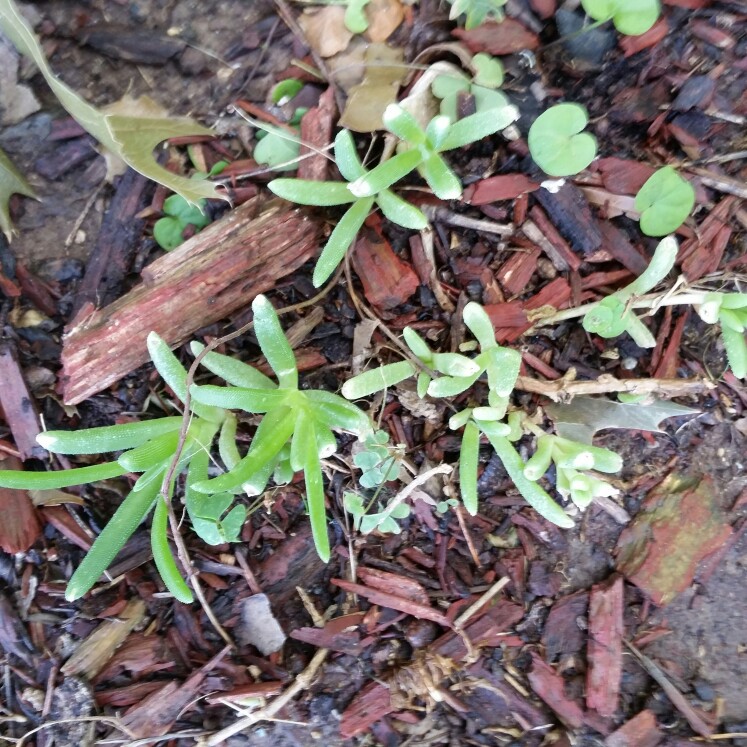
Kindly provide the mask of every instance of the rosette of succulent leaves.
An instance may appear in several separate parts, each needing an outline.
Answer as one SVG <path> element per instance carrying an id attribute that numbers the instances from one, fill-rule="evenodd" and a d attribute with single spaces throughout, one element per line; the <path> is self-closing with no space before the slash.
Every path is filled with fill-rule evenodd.
<path id="1" fill-rule="evenodd" d="M 186 469 L 188 475 L 186 497 L 187 509 L 198 534 L 204 527 L 206 540 L 235 541 L 245 517 L 245 508 L 239 504 L 225 514 L 233 499 L 230 495 L 212 495 L 210 506 L 191 493 L 190 484 L 207 471 L 209 449 L 218 432 L 235 430 L 235 417 L 219 407 L 195 404 L 186 434 L 181 433 L 183 419 L 180 414 L 152 420 L 72 431 L 48 431 L 37 436 L 38 443 L 53 454 L 84 455 L 121 452 L 115 460 L 96 465 L 53 472 L 0 471 L 0 486 L 12 488 L 34 490 L 56 489 L 106 480 L 134 473 L 139 475 L 126 497 L 94 543 L 68 584 L 65 597 L 71 601 L 83 596 L 98 580 L 139 525 L 155 507 L 151 531 L 152 551 L 157 568 L 168 589 L 181 601 L 192 602 L 192 593 L 178 571 L 167 537 L 168 511 L 167 501 L 172 499 L 177 476 Z M 152 332 L 147 341 L 150 356 L 161 377 L 181 403 L 185 402 L 187 372 L 163 340 Z M 163 484 L 179 449 L 180 454 L 165 491 Z"/>
<path id="2" fill-rule="evenodd" d="M 277 378 L 277 383 L 246 363 L 211 351 L 201 361 L 207 369 L 224 379 L 230 386 L 191 386 L 190 415 L 186 432 L 182 432 L 183 415 L 140 422 L 74 431 L 48 431 L 37 438 L 41 446 L 54 453 L 74 455 L 122 452 L 115 460 L 97 465 L 54 472 L 0 471 L 0 487 L 37 490 L 67 487 L 110 479 L 133 473 L 140 473 L 131 490 L 71 578 L 65 594 L 70 601 L 81 597 L 96 583 L 137 527 L 155 507 L 151 536 L 154 561 L 167 588 L 179 601 L 192 602 L 192 593 L 179 572 L 167 538 L 168 514 L 167 500 L 172 500 L 179 474 L 186 471 L 183 499 L 194 530 L 208 544 L 236 541 L 246 518 L 246 507 L 239 503 L 230 508 L 237 494 L 259 495 L 273 475 L 277 483 L 288 482 L 297 471 L 305 474 L 306 500 L 316 549 L 325 562 L 330 556 L 321 463 L 338 449 L 333 431 L 347 431 L 364 440 L 374 429 L 367 415 L 338 395 L 325 391 L 299 390 L 296 360 L 272 305 L 263 295 L 253 301 L 255 333 L 261 350 Z M 188 374 L 163 340 L 152 332 L 148 338 L 148 348 L 156 369 L 179 401 L 186 402 Z M 230 408 L 263 415 L 246 455 L 241 457 L 236 442 L 237 421 Z M 210 479 L 211 446 L 217 435 L 219 456 L 227 472 Z M 172 477 L 165 491 L 162 484 L 169 473 Z M 200 353 L 203 346 L 193 342 L 193 351 Z"/>
<path id="3" fill-rule="evenodd" d="M 418 171 L 435 194 L 442 200 L 456 199 L 462 195 L 462 184 L 440 154 L 480 140 L 506 128 L 519 117 L 518 109 L 502 97 L 503 106 L 496 106 L 456 121 L 442 115 L 436 116 L 423 129 L 411 114 L 397 104 L 389 105 L 382 116 L 385 128 L 399 139 L 399 153 L 368 171 L 359 159 L 351 133 L 343 129 L 335 139 L 335 160 L 340 173 L 347 181 L 315 181 L 287 178 L 275 179 L 268 184 L 269 189 L 282 198 L 302 205 L 323 206 L 350 205 L 333 230 L 314 269 L 313 282 L 317 288 L 330 277 L 340 263 L 372 209 L 377 206 L 389 220 L 405 228 L 419 230 L 425 229 L 429 222 L 423 212 L 391 191 L 390 187 L 414 171 Z"/>
<path id="4" fill-rule="evenodd" d="M 482 377 L 486 377 L 488 388 L 487 403 L 476 403 L 452 416 L 448 425 L 455 430 L 463 428 L 459 464 L 460 489 L 463 503 L 469 514 L 476 514 L 478 505 L 477 483 L 480 440 L 485 437 L 501 460 L 508 474 L 521 494 L 536 511 L 551 522 L 563 527 L 573 526 L 573 520 L 538 482 L 553 462 L 557 466 L 557 491 L 583 509 L 596 497 L 616 492 L 602 478 L 589 471 L 614 472 L 621 468 L 621 457 L 608 450 L 546 434 L 530 424 L 522 412 L 508 412 L 510 397 L 519 374 L 521 359 L 519 352 L 497 345 L 491 320 L 479 304 L 471 302 L 464 307 L 463 320 L 476 339 L 480 352 L 473 358 L 457 353 L 440 353 L 432 351 L 426 341 L 411 328 L 404 328 L 404 338 L 416 362 L 406 360 L 384 365 L 365 372 L 347 381 L 342 388 L 343 395 L 350 399 L 360 398 L 391 387 L 413 376 L 417 376 L 417 388 L 419 396 L 453 397 L 466 391 Z M 537 436 L 537 451 L 526 464 L 512 443 L 522 438 L 527 430 Z"/>

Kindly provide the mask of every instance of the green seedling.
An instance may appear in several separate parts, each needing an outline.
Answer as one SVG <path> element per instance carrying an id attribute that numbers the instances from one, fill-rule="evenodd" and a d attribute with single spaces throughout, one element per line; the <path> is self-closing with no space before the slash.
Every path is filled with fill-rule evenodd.
<path id="1" fill-rule="evenodd" d="M 452 5 L 449 17 L 452 21 L 462 15 L 466 16 L 465 23 L 465 29 L 469 30 L 474 28 L 489 20 L 496 21 L 501 21 L 504 17 L 503 7 L 508 0 L 447 0 Z"/>
<path id="2" fill-rule="evenodd" d="M 333 230 L 316 265 L 313 276 L 313 284 L 318 288 L 330 277 L 342 260 L 368 215 L 375 205 L 379 207 L 388 219 L 406 228 L 421 230 L 427 226 L 427 219 L 422 212 L 384 187 L 368 196 L 356 198 L 346 182 L 322 182 L 294 179 L 275 179 L 268 184 L 269 189 L 284 199 L 304 205 L 327 206 L 350 204 L 349 208 Z M 367 173 L 358 157 L 350 131 L 342 130 L 335 139 L 335 158 L 342 176 L 351 182 L 365 177 Z"/>
<path id="3" fill-rule="evenodd" d="M 224 458 L 229 471 L 213 479 L 199 478 L 189 484 L 194 491 L 213 495 L 250 489 L 255 495 L 263 491 L 273 472 L 278 466 L 286 448 L 292 472 L 303 471 L 305 478 L 306 498 L 315 546 L 320 557 L 326 562 L 330 556 L 321 461 L 336 452 L 337 444 L 333 431 L 347 431 L 364 440 L 372 431 L 371 421 L 363 412 L 337 395 L 324 391 L 299 389 L 298 372 L 294 354 L 271 304 L 265 296 L 258 296 L 253 303 L 255 333 L 260 347 L 277 379 L 277 384 L 251 367 L 211 353 L 205 359 L 206 366 L 224 378 L 231 386 L 193 386 L 191 392 L 195 402 L 202 406 L 241 410 L 263 416 L 246 455 L 240 459 L 233 449 Z"/>
<path id="4" fill-rule="evenodd" d="M 678 246 L 674 236 L 667 236 L 659 243 L 648 267 L 634 282 L 590 307 L 583 318 L 582 323 L 585 330 L 606 338 L 614 338 L 626 331 L 641 348 L 654 347 L 656 343 L 652 334 L 639 318 L 633 312 L 631 304 L 638 296 L 642 296 L 663 280 L 673 267 L 677 256 Z"/>
<path id="5" fill-rule="evenodd" d="M 473 360 L 459 354 L 435 354 L 420 336 L 408 327 L 404 332 L 405 340 L 414 355 L 428 370 L 419 372 L 415 365 L 407 360 L 385 365 L 354 377 L 343 384 L 342 394 L 349 399 L 362 397 L 395 385 L 417 374 L 420 396 L 451 397 L 466 391 L 485 373 L 488 384 L 488 404 L 463 410 L 450 418 L 449 427 L 455 430 L 464 428 L 460 452 L 460 483 L 462 502 L 472 516 L 478 511 L 477 479 L 480 437 L 483 433 L 492 445 L 521 494 L 542 516 L 561 526 L 572 526 L 573 522 L 544 489 L 525 477 L 523 461 L 510 442 L 510 438 L 518 438 L 522 433 L 516 422 L 500 422 L 505 418 L 510 396 L 519 373 L 521 358 L 518 352 L 498 346 L 490 318 L 479 304 L 471 302 L 464 307 L 463 320 L 478 341 L 480 352 Z"/>
<path id="6" fill-rule="evenodd" d="M 353 492 L 344 492 L 343 503 L 345 510 L 353 516 L 354 528 L 364 534 L 368 534 L 376 530 L 385 534 L 399 534 L 401 530 L 397 520 L 407 518 L 411 511 L 409 505 L 401 502 L 391 508 L 384 508 L 378 513 L 369 513 L 370 506 L 365 506 L 361 496 Z"/>
<path id="7" fill-rule="evenodd" d="M 541 434 L 538 438 L 535 453 L 526 463 L 523 474 L 527 479 L 535 481 L 544 475 L 551 463 L 555 463 L 557 478 L 556 487 L 563 497 L 568 498 L 582 510 L 588 507 L 594 498 L 615 496 L 619 491 L 597 476 L 583 473 L 592 470 L 607 473 L 618 472 L 622 467 L 622 458 L 616 453 L 606 449 L 547 434 Z"/>
<path id="8" fill-rule="evenodd" d="M 210 219 L 206 214 L 206 206 L 207 202 L 204 198 L 195 203 L 190 203 L 180 195 L 173 195 L 165 200 L 163 207 L 164 216 L 155 222 L 153 229 L 153 237 L 163 250 L 170 251 L 184 242 L 184 232 L 191 226 L 196 232 L 210 224 Z M 213 166 L 209 173 L 196 172 L 191 178 L 199 180 L 220 174 L 228 164 L 226 161 L 220 161 Z"/>
<path id="9" fill-rule="evenodd" d="M 373 489 L 388 481 L 401 479 L 402 473 L 401 461 L 403 456 L 402 447 L 394 448 L 388 445 L 389 437 L 385 431 L 378 430 L 372 433 L 367 437 L 358 451 L 354 452 L 353 459 L 354 465 L 363 471 L 358 481 L 362 488 Z"/>
<path id="10" fill-rule="evenodd" d="M 387 188 L 414 170 L 418 171 L 439 198 L 445 200 L 458 199 L 462 194 L 462 185 L 458 178 L 443 159 L 441 153 L 468 145 L 504 129 L 518 119 L 518 109 L 512 105 L 477 113 L 455 122 L 442 115 L 433 118 L 424 131 L 412 115 L 397 104 L 392 104 L 384 111 L 383 120 L 386 129 L 402 141 L 399 153 L 349 184 L 349 188 L 354 195 L 360 198 L 372 196 Z"/>
<path id="11" fill-rule="evenodd" d="M 663 236 L 673 232 L 682 225 L 689 215 L 695 203 L 695 192 L 691 184 L 686 180 L 670 165 L 658 170 L 646 181 L 637 194 L 635 200 L 635 208 L 640 214 L 640 224 L 642 232 L 650 236 Z"/>
<path id="12" fill-rule="evenodd" d="M 554 177 L 562 177 L 574 175 L 586 168 L 596 158 L 597 142 L 594 136 L 583 131 L 589 121 L 586 110 L 580 105 L 572 103 L 564 103 L 553 106 L 541 114 L 531 126 L 528 135 L 528 144 L 531 155 L 536 164 L 547 174 Z"/>
<path id="13" fill-rule="evenodd" d="M 204 214 L 205 206 L 205 201 L 201 199 L 198 205 L 191 204 L 179 195 L 172 195 L 164 201 L 163 210 L 165 216 L 156 221 L 153 227 L 153 237 L 162 249 L 170 252 L 184 242 L 184 231 L 191 226 L 196 230 L 203 228 L 210 223 L 210 218 Z"/>
<path id="14" fill-rule="evenodd" d="M 599 23 L 603 23 L 611 20 L 618 32 L 625 35 L 636 36 L 645 33 L 656 23 L 660 12 L 658 0 L 582 0 L 582 7 L 589 16 Z"/>
<path id="15" fill-rule="evenodd" d="M 747 375 L 747 342 L 745 338 L 745 331 L 747 327 L 747 294 L 741 293 L 724 294 L 720 293 L 708 293 L 698 309 L 698 313 L 703 320 L 711 324 L 718 322 L 721 327 L 721 331 L 728 362 L 732 371 L 737 378 L 744 379 Z"/>
<path id="16" fill-rule="evenodd" d="M 105 480 L 131 473 L 140 473 L 132 489 L 99 536 L 69 582 L 65 597 L 71 601 L 83 596 L 98 580 L 131 535 L 155 506 L 151 537 L 154 560 L 166 586 L 177 599 L 184 602 L 192 602 L 192 594 L 179 573 L 168 543 L 166 531 L 168 515 L 166 502 L 159 492 L 177 451 L 182 418 L 175 416 L 151 421 L 102 427 L 76 431 L 48 431 L 37 436 L 38 443 L 50 452 L 61 454 L 94 454 L 122 451 L 117 460 L 93 466 L 54 472 L 39 473 L 15 471 L 0 471 L 0 486 L 29 490 L 59 488 Z M 185 469 L 192 472 L 195 462 L 206 458 L 211 443 L 220 430 L 233 420 L 233 416 L 218 407 L 198 405 L 193 408 L 193 416 L 186 434 L 185 444 L 175 470 L 175 476 Z M 152 332 L 148 338 L 149 353 L 157 370 L 179 400 L 183 402 L 186 395 L 187 373 L 164 341 Z M 167 493 L 170 500 L 174 480 Z"/>
<path id="17" fill-rule="evenodd" d="M 478 53 L 472 59 L 472 66 L 475 71 L 472 81 L 464 74 L 439 75 L 431 85 L 432 94 L 441 100 L 440 114 L 448 117 L 454 123 L 457 119 L 459 96 L 470 95 L 474 98 L 476 112 L 481 113 L 493 109 L 501 110 L 509 105 L 509 101 L 503 94 L 495 90 L 503 83 L 503 66 L 499 59 L 483 53 Z"/>

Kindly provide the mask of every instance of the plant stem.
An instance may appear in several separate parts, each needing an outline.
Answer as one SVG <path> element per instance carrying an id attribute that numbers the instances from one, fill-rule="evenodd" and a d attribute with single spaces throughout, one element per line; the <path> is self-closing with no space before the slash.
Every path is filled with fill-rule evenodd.
<path id="1" fill-rule="evenodd" d="M 662 293 L 645 295 L 629 303 L 627 307 L 632 309 L 645 308 L 652 309 L 665 306 L 686 305 L 699 305 L 705 302 L 707 292 L 691 291 L 662 298 Z M 534 327 L 548 326 L 563 321 L 583 316 L 592 309 L 599 305 L 598 301 L 573 308 L 562 310 L 545 317 L 538 317 L 534 323 Z M 530 334 L 532 329 L 526 333 Z"/>

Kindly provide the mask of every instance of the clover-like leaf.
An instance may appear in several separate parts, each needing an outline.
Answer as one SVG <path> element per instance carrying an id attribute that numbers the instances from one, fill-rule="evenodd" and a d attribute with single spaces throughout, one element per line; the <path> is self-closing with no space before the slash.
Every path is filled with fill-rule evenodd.
<path id="1" fill-rule="evenodd" d="M 504 73 L 503 65 L 499 59 L 488 54 L 484 53 L 477 53 L 472 59 L 471 64 L 475 71 L 473 80 L 475 84 L 492 89 L 500 87 L 503 83 Z"/>
<path id="2" fill-rule="evenodd" d="M 686 180 L 670 165 L 658 170 L 646 181 L 637 194 L 635 200 L 635 206 L 640 215 L 640 224 L 642 232 L 650 236 L 661 236 L 674 232 L 688 217 L 695 203 L 695 192 L 691 184 Z"/>
<path id="3" fill-rule="evenodd" d="M 577 174 L 588 166 L 596 158 L 597 144 L 594 136 L 583 131 L 589 121 L 585 108 L 577 104 L 564 103 L 553 106 L 541 114 L 531 126 L 528 136 L 528 145 L 533 159 L 541 169 L 550 176 L 561 177 Z"/>
<path id="4" fill-rule="evenodd" d="M 611 19 L 616 29 L 623 34 L 633 36 L 641 35 L 650 29 L 656 22 L 659 16 L 659 5 L 658 0 L 582 0 L 582 7 L 589 16 L 595 20 L 603 22 Z"/>

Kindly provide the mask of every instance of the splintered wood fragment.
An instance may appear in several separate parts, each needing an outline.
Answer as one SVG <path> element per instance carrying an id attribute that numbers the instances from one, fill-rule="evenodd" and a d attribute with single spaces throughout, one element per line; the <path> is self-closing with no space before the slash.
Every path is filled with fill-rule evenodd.
<path id="1" fill-rule="evenodd" d="M 619 45 L 623 52 L 625 57 L 629 57 L 643 50 L 656 45 L 668 36 L 669 32 L 669 25 L 666 19 L 662 17 L 647 31 L 642 34 L 634 36 L 621 36 L 619 40 Z"/>
<path id="2" fill-rule="evenodd" d="M 336 107 L 333 88 L 330 86 L 320 97 L 318 106 L 312 108 L 303 117 L 301 121 L 301 142 L 300 153 L 301 159 L 298 168 L 297 178 L 318 181 L 325 181 L 328 177 L 330 159 L 324 155 L 322 151 L 332 140 L 332 135 L 336 112 Z M 308 153 L 315 153 L 305 157 Z"/>
<path id="3" fill-rule="evenodd" d="M 352 255 L 352 266 L 362 282 L 366 299 L 374 306 L 384 309 L 391 309 L 404 303 L 418 288 L 419 280 L 412 267 L 397 256 L 389 243 L 364 230 L 356 242 Z"/>
<path id="4" fill-rule="evenodd" d="M 546 212 L 550 221 L 570 244 L 574 250 L 584 255 L 588 255 L 598 249 L 602 243 L 602 237 L 597 220 L 590 208 L 589 204 L 582 191 L 571 182 L 566 182 L 557 192 L 553 193 L 545 189 L 541 189 L 536 192 L 535 196 Z"/>
<path id="5" fill-rule="evenodd" d="M 35 402 L 29 391 L 19 364 L 13 343 L 8 340 L 0 340 L 0 406 L 5 421 L 12 433 L 17 448 L 23 460 L 33 457 L 42 459 L 47 452 L 36 443 L 36 437 L 40 432 L 39 418 L 35 406 Z"/>
<path id="6" fill-rule="evenodd" d="M 663 734 L 658 727 L 655 716 L 651 710 L 643 710 L 607 737 L 604 743 L 605 747 L 656 747 L 663 738 Z"/>
<path id="7" fill-rule="evenodd" d="M 493 55 L 505 55 L 512 54 L 525 50 L 534 50 L 541 44 L 538 35 L 530 31 L 519 21 L 514 18 L 506 17 L 499 23 L 492 21 L 485 22 L 472 29 L 457 28 L 452 31 L 452 35 L 462 40 L 472 53 L 483 52 L 488 52 Z"/>
<path id="8" fill-rule="evenodd" d="M 0 548 L 7 553 L 13 554 L 27 551 L 38 537 L 41 530 L 41 522 L 27 491 L 0 488 L 0 515 L 3 519 L 0 523 Z M 10 455 L 0 453 L 0 469 L 7 470 L 18 470 L 23 468 L 19 459 Z"/>
<path id="9" fill-rule="evenodd" d="M 531 327 L 532 323 L 527 320 L 527 311 L 534 311 L 545 306 L 552 306 L 556 308 L 563 308 L 571 298 L 571 289 L 569 283 L 561 276 L 549 282 L 539 293 L 520 305 L 515 302 L 501 304 L 485 305 L 485 309 L 493 324 L 496 335 L 496 339 L 499 343 L 515 341 Z"/>
<path id="10" fill-rule="evenodd" d="M 639 161 L 614 157 L 595 160 L 590 168 L 597 171 L 601 174 L 603 186 L 612 193 L 622 195 L 636 195 L 645 182 L 652 176 L 656 169 Z"/>
<path id="11" fill-rule="evenodd" d="M 120 179 L 113 197 L 104 215 L 94 248 L 87 263 L 86 270 L 75 297 L 73 310 L 76 314 L 87 303 L 107 303 L 112 301 L 130 267 L 132 257 L 140 241 L 145 223 L 144 219 L 137 217 L 146 203 L 152 184 L 148 179 L 129 168 Z"/>
<path id="12" fill-rule="evenodd" d="M 736 197 L 730 196 L 721 200 L 700 225 L 698 235 L 684 242 L 680 247 L 679 258 L 682 269 L 688 280 L 692 282 L 717 270 L 733 230 L 729 224 L 729 217 L 737 201 Z"/>
<path id="13" fill-rule="evenodd" d="M 623 600 L 624 590 L 622 577 L 617 575 L 604 583 L 593 586 L 590 594 L 589 605 L 589 637 L 587 651 L 586 703 L 588 708 L 592 708 L 603 717 L 612 717 L 617 710 L 622 672 Z"/>
<path id="14" fill-rule="evenodd" d="M 517 295 L 524 292 L 535 272 L 540 254 L 540 249 L 536 248 L 527 252 L 515 252 L 496 272 L 496 276 L 507 293 L 511 295 Z"/>
<path id="15" fill-rule="evenodd" d="M 318 244 L 320 225 L 300 210 L 288 207 L 279 201 L 272 201 L 261 213 L 259 199 L 254 199 L 241 206 L 147 267 L 142 273 L 143 281 L 126 295 L 99 311 L 85 307 L 70 323 L 63 341 L 62 360 L 63 399 L 67 404 L 76 404 L 110 385 L 148 360 L 146 340 L 149 331 L 155 331 L 172 346 L 182 343 L 196 330 L 220 320 L 250 303 L 255 296 L 273 287 L 279 279 L 292 272 L 313 256 Z"/>
<path id="16" fill-rule="evenodd" d="M 483 205 L 498 201 L 514 199 L 523 194 L 533 192 L 540 188 L 540 184 L 531 180 L 523 174 L 517 173 L 494 176 L 481 180 L 469 186 L 465 190 L 463 198 L 465 202 L 474 205 Z"/>
<path id="17" fill-rule="evenodd" d="M 628 239 L 625 234 L 610 221 L 600 221 L 600 228 L 603 238 L 603 242 L 602 247 L 608 251 L 612 256 L 626 268 L 636 275 L 641 275 L 648 265 L 648 262 Z"/>
<path id="18" fill-rule="evenodd" d="M 399 596 L 404 596 L 423 605 L 430 605 L 430 599 L 426 590 L 420 583 L 404 576 L 370 567 L 361 566 L 357 570 L 358 577 L 363 583 L 372 588 Z"/>
<path id="19" fill-rule="evenodd" d="M 558 674 L 536 654 L 531 652 L 532 668 L 528 675 L 529 682 L 534 691 L 556 714 L 563 724 L 572 729 L 579 729 L 584 724 L 584 712 L 578 704 L 566 696 L 564 691 L 565 681 L 562 676 Z"/>
<path id="20" fill-rule="evenodd" d="M 556 228 L 550 221 L 545 213 L 539 206 L 535 205 L 529 211 L 532 220 L 526 221 L 522 229 L 529 239 L 539 244 L 559 271 L 565 271 L 569 268 L 575 270 L 580 268 L 582 261 L 573 251 L 566 240 L 562 237 Z M 545 237 L 543 242 L 540 237 Z"/>
<path id="21" fill-rule="evenodd" d="M 69 676 L 83 675 L 90 680 L 104 667 L 116 650 L 124 641 L 133 629 L 143 620 L 145 613 L 145 603 L 137 599 L 128 602 L 126 607 L 115 619 L 101 623 L 91 635 L 83 641 L 61 669 L 62 674 Z"/>
<path id="22" fill-rule="evenodd" d="M 182 713 L 195 703 L 206 676 L 215 668 L 231 649 L 227 646 L 181 684 L 173 680 L 146 698 L 122 717 L 123 724 L 138 738 L 158 737 L 168 733 L 173 724 Z"/>
<path id="23" fill-rule="evenodd" d="M 332 579 L 331 583 L 347 592 L 359 595 L 373 603 L 386 608 L 400 611 L 418 618 L 430 620 L 445 627 L 451 627 L 452 623 L 444 614 L 424 604 L 390 593 L 371 588 L 342 579 Z"/>

